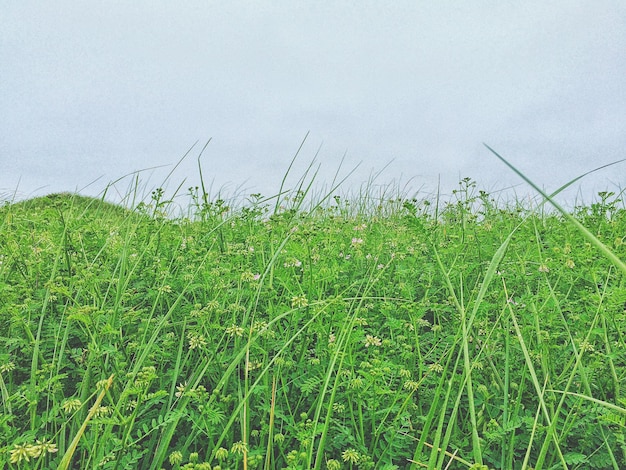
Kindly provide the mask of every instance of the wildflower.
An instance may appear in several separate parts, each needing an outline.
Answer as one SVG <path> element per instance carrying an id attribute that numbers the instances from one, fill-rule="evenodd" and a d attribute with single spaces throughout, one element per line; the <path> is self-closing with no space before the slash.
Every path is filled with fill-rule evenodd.
<path id="1" fill-rule="evenodd" d="M 248 371 L 252 371 L 260 368 L 263 367 L 263 363 L 258 361 L 251 361 L 247 363 L 246 368 Z"/>
<path id="2" fill-rule="evenodd" d="M 364 341 L 365 345 L 365 347 L 374 346 L 380 346 L 382 345 L 382 341 L 377 337 L 370 335 L 366 335 L 366 337 Z"/>
<path id="3" fill-rule="evenodd" d="M 101 418 L 107 416 L 111 414 L 111 410 L 109 407 L 105 406 L 98 406 L 95 410 L 95 416 L 99 418 Z"/>
<path id="4" fill-rule="evenodd" d="M 231 336 L 235 336 L 242 337 L 245 331 L 242 327 L 236 325 L 232 325 L 231 327 L 226 328 L 226 333 L 230 335 Z"/>
<path id="5" fill-rule="evenodd" d="M 539 266 L 538 271 L 544 273 L 548 273 L 550 270 L 546 264 L 544 263 L 543 263 Z"/>
<path id="6" fill-rule="evenodd" d="M 187 386 L 187 382 L 186 382 L 183 384 L 181 383 L 176 387 L 177 391 L 175 394 L 176 397 L 179 398 L 183 396 L 186 390 Z"/>
<path id="7" fill-rule="evenodd" d="M 193 463 L 197 462 L 199 458 L 199 454 L 196 452 L 192 452 L 189 456 L 189 461 Z"/>
<path id="8" fill-rule="evenodd" d="M 362 224 L 355 226 L 354 229 L 356 231 L 362 231 L 367 228 L 367 224 L 363 223 Z"/>
<path id="9" fill-rule="evenodd" d="M 329 459 L 326 463 L 327 470 L 340 470 L 341 467 L 341 463 L 338 461 L 334 459 Z"/>
<path id="10" fill-rule="evenodd" d="M 278 433 L 274 435 L 274 441 L 276 444 L 280 444 L 284 442 L 285 437 L 284 434 L 280 433 Z"/>
<path id="11" fill-rule="evenodd" d="M 221 447 L 216 451 L 215 456 L 217 459 L 217 460 L 221 461 L 225 460 L 228 456 L 229 455 L 229 451 L 225 448 L 223 447 Z"/>
<path id="12" fill-rule="evenodd" d="M 308 305 L 308 301 L 306 297 L 307 296 L 301 295 L 299 296 L 294 296 L 291 300 L 291 306 L 297 308 L 305 307 Z"/>
<path id="13" fill-rule="evenodd" d="M 351 464 L 355 464 L 358 462 L 359 458 L 359 454 L 355 449 L 351 448 L 348 449 L 342 453 L 342 459 L 346 462 L 350 462 Z"/>
<path id="14" fill-rule="evenodd" d="M 242 454 L 247 453 L 247 444 L 241 441 L 238 441 L 233 444 L 231 448 L 231 452 L 233 453 Z"/>
<path id="15" fill-rule="evenodd" d="M 284 263 L 284 267 L 300 267 L 302 264 L 303 263 L 299 260 L 295 258 L 292 258 Z"/>
<path id="16" fill-rule="evenodd" d="M 363 243 L 363 239 L 361 238 L 355 238 L 357 237 L 353 238 L 352 237 L 351 244 L 354 247 L 356 247 L 362 244 Z"/>
<path id="17" fill-rule="evenodd" d="M 23 460 L 29 462 L 31 457 L 36 457 L 37 451 L 33 445 L 27 444 L 20 444 L 22 445 L 15 444 L 14 449 L 10 451 L 10 463 L 19 463 Z"/>
<path id="18" fill-rule="evenodd" d="M 99 380 L 96 384 L 96 388 L 99 390 L 101 390 L 107 387 L 108 381 L 107 379 L 101 379 L 103 380 Z"/>
<path id="19" fill-rule="evenodd" d="M 58 450 L 57 446 L 53 443 L 44 438 L 43 440 L 37 440 L 36 443 L 35 447 L 38 453 L 36 456 L 43 455 L 41 454 L 48 453 L 56 453 Z"/>
<path id="20" fill-rule="evenodd" d="M 345 410 L 345 404 L 341 403 L 334 402 L 332 407 L 333 411 L 340 414 L 344 412 Z"/>
<path id="21" fill-rule="evenodd" d="M 135 381 L 135 385 L 138 387 L 148 386 L 150 382 L 158 377 L 156 373 L 156 368 L 153 366 L 144 366 L 137 374 Z"/>
<path id="22" fill-rule="evenodd" d="M 171 293 L 172 291 L 172 290 L 171 286 L 167 285 L 162 285 L 162 286 L 158 288 L 158 292 L 162 294 L 165 293 Z"/>
<path id="23" fill-rule="evenodd" d="M 255 274 L 249 271 L 246 271 L 242 273 L 240 277 L 242 282 L 250 282 L 255 280 Z"/>
<path id="24" fill-rule="evenodd" d="M 0 365 L 0 372 L 3 373 L 9 372 L 15 369 L 15 363 L 13 362 L 7 362 L 7 363 Z"/>
<path id="25" fill-rule="evenodd" d="M 183 459 L 183 454 L 179 451 L 174 451 L 169 455 L 169 459 L 168 459 L 171 465 L 176 465 L 181 463 Z"/>
<path id="26" fill-rule="evenodd" d="M 429 370 L 436 373 L 440 373 L 443 371 L 443 367 L 441 364 L 437 363 L 433 363 L 428 366 Z"/>
<path id="27" fill-rule="evenodd" d="M 207 342 L 204 336 L 200 334 L 189 333 L 188 335 L 189 343 L 189 349 L 193 349 L 200 348 L 206 346 Z"/>
<path id="28" fill-rule="evenodd" d="M 580 349 L 585 352 L 594 352 L 595 350 L 594 345 L 589 342 L 587 340 L 583 340 L 580 345 Z"/>
<path id="29" fill-rule="evenodd" d="M 571 259 L 567 259 L 565 263 L 565 266 L 571 269 L 573 269 L 575 266 L 575 264 L 573 260 Z"/>
<path id="30" fill-rule="evenodd" d="M 330 333 L 329 336 L 328 340 L 328 344 L 330 345 L 334 343 L 335 343 L 336 339 L 336 335 L 334 333 Z"/>
<path id="31" fill-rule="evenodd" d="M 409 391 L 414 392 L 419 388 L 420 383 L 417 381 L 412 380 L 408 380 L 404 382 L 403 387 L 405 389 Z"/>
<path id="32" fill-rule="evenodd" d="M 363 381 L 361 378 L 357 377 L 355 377 L 348 382 L 348 388 L 351 389 L 360 389 L 363 385 Z"/>
<path id="33" fill-rule="evenodd" d="M 267 334 L 270 333 L 269 326 L 267 322 L 261 321 L 255 321 L 252 327 L 253 332 L 257 332 L 261 335 Z"/>
<path id="34" fill-rule="evenodd" d="M 80 408 L 82 405 L 81 401 L 78 399 L 70 399 L 65 401 L 61 404 L 63 411 L 68 414 L 72 413 Z"/>
<path id="35" fill-rule="evenodd" d="M 286 458 L 287 462 L 289 465 L 289 467 L 293 468 L 295 463 L 297 462 L 298 456 L 298 452 L 295 450 L 293 450 L 288 453 Z"/>

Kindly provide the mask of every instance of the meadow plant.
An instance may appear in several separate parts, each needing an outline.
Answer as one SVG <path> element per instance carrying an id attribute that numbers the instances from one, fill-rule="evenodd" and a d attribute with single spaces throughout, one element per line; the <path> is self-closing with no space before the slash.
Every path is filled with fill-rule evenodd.
<path id="1" fill-rule="evenodd" d="M 626 290 L 624 280 L 626 217 L 620 194 L 600 193 L 597 202 L 567 212 L 495 199 L 464 178 L 450 200 L 423 199 L 369 183 L 352 199 L 338 192 L 338 184 L 319 194 L 311 188 L 316 172 L 311 166 L 290 192 L 284 180 L 277 196 L 252 195 L 239 205 L 222 196 L 211 200 L 204 185 L 188 189 L 189 208 L 175 206 L 181 195 L 157 188 L 142 203 L 131 188 L 123 206 L 74 194 L 60 194 L 2 206 L 0 215 L 0 468 L 203 469 L 480 469 L 625 468 Z"/>

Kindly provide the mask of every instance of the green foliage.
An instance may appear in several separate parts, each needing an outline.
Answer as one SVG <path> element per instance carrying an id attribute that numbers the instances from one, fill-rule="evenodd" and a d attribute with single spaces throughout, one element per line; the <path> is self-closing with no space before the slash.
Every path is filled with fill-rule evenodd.
<path id="1" fill-rule="evenodd" d="M 411 198 L 327 197 L 306 209 L 307 184 L 272 201 L 253 194 L 246 206 L 238 208 L 223 199 L 209 200 L 203 189 L 190 188 L 190 205 L 185 217 L 168 217 L 173 201 L 161 188 L 131 210 L 83 196 L 63 194 L 0 207 L 0 414 L 0 468 L 55 468 L 79 435 L 72 463 L 75 468 L 244 468 L 380 468 L 520 469 L 525 468 L 622 468 L 625 464 L 626 290 L 623 273 L 563 216 L 495 202 L 470 179 L 464 179 L 448 204 Z M 626 214 L 614 194 L 601 192 L 599 202 L 571 211 L 619 259 L 625 256 Z M 97 409 L 91 409 L 111 374 L 114 378 Z"/>

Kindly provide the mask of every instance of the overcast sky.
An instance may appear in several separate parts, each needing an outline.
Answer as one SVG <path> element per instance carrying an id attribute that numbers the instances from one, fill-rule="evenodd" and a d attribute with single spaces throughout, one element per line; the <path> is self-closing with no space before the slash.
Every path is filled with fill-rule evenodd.
<path id="1" fill-rule="evenodd" d="M 460 178 L 471 177 L 484 189 L 495 191 L 521 182 L 481 145 L 485 141 L 549 191 L 599 165 L 626 157 L 626 4 L 623 0 L 563 1 L 246 1 L 0 1 L 0 193 L 17 190 L 23 196 L 67 190 L 97 195 L 109 182 L 134 171 L 167 164 L 165 168 L 141 173 L 145 184 L 156 188 L 188 148 L 199 142 L 173 174 L 171 187 L 185 180 L 184 187 L 198 183 L 197 154 L 207 140 L 212 139 L 202 159 L 205 179 L 214 191 L 274 194 L 304 136 L 309 133 L 290 182 L 294 183 L 315 156 L 322 167 L 317 182 L 329 181 L 345 153 L 344 172 L 360 165 L 345 186 L 355 188 L 389 163 L 377 182 L 397 181 L 425 191 L 453 189 Z M 584 183 L 580 194 L 626 186 L 626 163 L 598 173 Z M 517 194 L 528 193 L 526 186 L 517 186 Z M 127 190 L 127 178 L 118 191 Z"/>

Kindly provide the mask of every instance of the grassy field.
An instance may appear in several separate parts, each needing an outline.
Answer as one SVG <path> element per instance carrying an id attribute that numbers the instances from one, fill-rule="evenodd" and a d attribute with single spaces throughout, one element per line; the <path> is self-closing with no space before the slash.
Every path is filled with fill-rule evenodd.
<path id="1" fill-rule="evenodd" d="M 540 204 L 496 201 L 466 178 L 448 201 L 366 194 L 352 199 L 330 193 L 312 203 L 308 189 L 265 200 L 258 194 L 236 208 L 193 187 L 183 216 L 161 188 L 154 191 L 150 200 L 127 209 L 84 196 L 61 194 L 3 206 L 0 213 L 0 468 L 153 469 L 505 469 L 626 469 L 626 363 L 624 257 L 626 250 L 626 213 L 617 195 L 602 192 L 595 202 L 563 214 Z"/>

